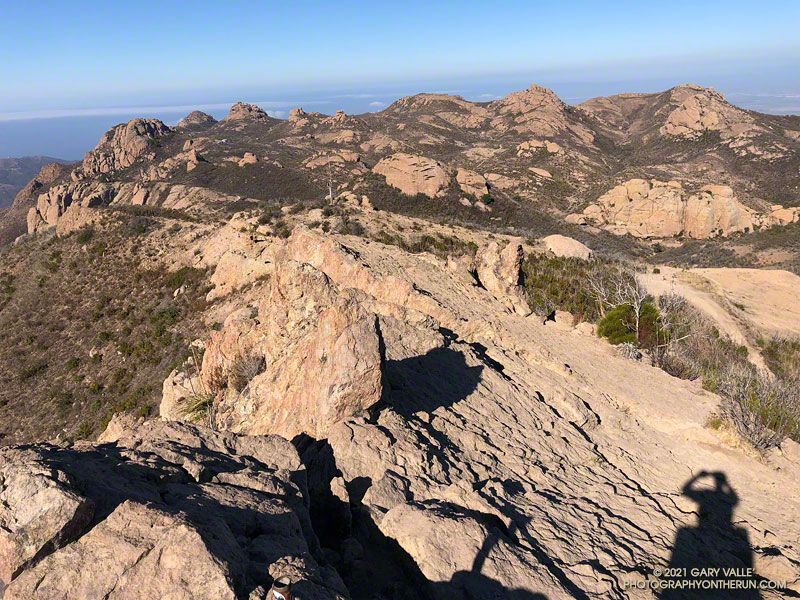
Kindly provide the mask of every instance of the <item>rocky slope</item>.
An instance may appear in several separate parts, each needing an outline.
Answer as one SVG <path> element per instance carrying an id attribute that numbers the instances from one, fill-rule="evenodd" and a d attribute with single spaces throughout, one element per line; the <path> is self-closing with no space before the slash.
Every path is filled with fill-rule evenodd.
<path id="1" fill-rule="evenodd" d="M 8 207 L 12 202 L 17 193 L 43 168 L 51 164 L 62 164 L 68 162 L 56 158 L 41 156 L 13 158 L 0 158 L 0 209 Z"/>
<path id="2" fill-rule="evenodd" d="M 741 112 L 712 91 L 686 85 L 657 95 L 626 95 L 570 107 L 544 88 L 533 87 L 491 103 L 471 103 L 454 96 L 424 94 L 402 99 L 378 114 L 330 116 L 296 109 L 285 122 L 241 102 L 220 123 L 195 113 L 174 129 L 153 120 L 137 120 L 110 130 L 77 168 L 43 173 L 21 198 L 29 232 L 0 255 L 0 323 L 9 335 L 0 353 L 0 523 L 0 579 L 4 598 L 264 597 L 274 577 L 290 575 L 300 598 L 655 598 L 659 593 L 645 586 L 669 565 L 753 567 L 760 580 L 785 582 L 789 593 L 800 594 L 799 498 L 800 447 L 790 439 L 760 455 L 719 422 L 720 397 L 693 382 L 620 355 L 587 324 L 562 311 L 532 315 L 523 277 L 523 258 L 532 251 L 562 258 L 568 266 L 611 256 L 675 260 L 697 250 L 736 247 L 739 257 L 768 236 L 791 240 L 796 227 L 791 176 L 784 208 L 770 202 L 757 171 L 777 178 L 794 164 L 796 119 Z M 756 351 L 755 336 L 793 332 L 798 278 L 786 272 L 703 270 L 682 274 L 650 268 L 642 277 L 653 290 L 686 284 L 692 302 Z M 794 261 L 791 247 L 772 253 L 771 265 Z"/>
<path id="3" fill-rule="evenodd" d="M 770 496 L 793 502 L 785 493 L 800 474 L 795 445 L 790 441 L 765 464 L 731 448 L 723 435 L 705 426 L 718 401 L 692 383 L 676 381 L 660 371 L 612 356 L 605 344 L 566 324 L 543 324 L 540 318 L 514 314 L 506 292 L 480 285 L 461 264 L 443 278 L 444 265 L 353 238 L 337 241 L 296 229 L 288 242 L 275 247 L 271 283 L 255 313 L 234 312 L 207 345 L 201 376 L 209 386 L 215 373 L 231 370 L 241 355 L 262 357 L 268 366 L 241 387 L 220 391 L 215 416 L 218 426 L 242 433 L 278 432 L 286 436 L 327 440 L 305 452 L 317 466 L 327 456 L 331 484 L 316 482 L 318 501 L 342 493 L 338 476 L 344 478 L 351 535 L 365 548 L 390 548 L 394 560 L 411 562 L 415 584 L 435 598 L 504 593 L 544 593 L 547 597 L 648 598 L 631 594 L 623 582 L 643 579 L 670 560 L 675 531 L 692 526 L 696 508 L 683 484 L 701 471 L 723 473 L 740 498 L 735 520 L 750 539 L 752 560 L 763 577 L 784 577 L 800 589 L 794 509 L 770 509 Z M 378 579 L 370 593 L 386 593 L 396 582 L 378 567 L 346 554 L 347 541 L 334 541 L 340 571 L 352 590 Z M 734 550 L 736 539 L 726 532 L 722 519 L 714 542 Z M 503 259 L 495 253 L 497 273 Z M 695 560 L 705 551 L 699 543 Z M 170 399 L 161 410 L 176 406 Z"/>

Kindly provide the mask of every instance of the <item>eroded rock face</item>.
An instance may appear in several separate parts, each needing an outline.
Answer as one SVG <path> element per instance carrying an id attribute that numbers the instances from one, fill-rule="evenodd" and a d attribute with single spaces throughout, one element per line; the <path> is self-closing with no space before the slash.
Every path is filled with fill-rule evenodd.
<path id="1" fill-rule="evenodd" d="M 551 137 L 568 132 L 575 135 L 585 143 L 591 143 L 594 137 L 590 130 L 581 124 L 571 122 L 566 115 L 567 106 L 549 89 L 536 85 L 532 85 L 526 90 L 512 93 L 502 99 L 491 102 L 488 108 L 498 114 L 491 122 L 492 127 L 501 131 L 511 129 L 519 133 L 545 137 Z"/>
<path id="2" fill-rule="evenodd" d="M 424 194 L 430 197 L 434 197 L 440 194 L 449 183 L 450 176 L 447 170 L 438 162 L 432 159 L 422 156 L 403 153 L 396 153 L 378 162 L 373 168 L 373 172 L 384 175 L 388 184 L 409 195 Z"/>
<path id="3" fill-rule="evenodd" d="M 481 284 L 499 300 L 519 314 L 526 315 L 530 312 L 521 283 L 521 270 L 524 254 L 522 247 L 519 243 L 510 242 L 501 251 L 499 242 L 493 241 L 479 250 L 476 256 L 476 272 Z"/>
<path id="4" fill-rule="evenodd" d="M 43 166 L 38 174 L 21 190 L 17 193 L 12 204 L 14 208 L 26 206 L 35 202 L 38 197 L 41 188 L 52 183 L 60 177 L 68 173 L 73 166 L 56 163 L 52 163 Z"/>
<path id="5" fill-rule="evenodd" d="M 489 192 L 486 180 L 484 176 L 476 172 L 459 168 L 456 173 L 456 180 L 460 187 L 465 193 L 474 195 L 478 199 Z"/>
<path id="6" fill-rule="evenodd" d="M 222 119 L 222 122 L 226 122 L 240 120 L 265 120 L 269 118 L 266 112 L 256 105 L 238 102 L 232 106 L 228 115 Z"/>
<path id="7" fill-rule="evenodd" d="M 587 219 L 614 233 L 623 234 L 628 233 L 636 237 L 665 237 L 681 235 L 699 239 L 740 232 L 753 231 L 754 224 L 763 222 L 754 212 L 739 202 L 729 186 L 705 185 L 698 193 L 690 194 L 677 182 L 648 181 L 640 179 L 632 179 L 612 189 L 584 210 L 583 214 Z"/>
<path id="8" fill-rule="evenodd" d="M 302 432 L 317 439 L 325 437 L 330 426 L 337 421 L 359 414 L 379 400 L 382 392 L 381 375 L 380 332 L 376 314 L 363 306 L 362 298 L 352 290 L 341 289 L 316 268 L 289 260 L 278 261 L 270 280 L 269 295 L 259 303 L 257 317 L 251 318 L 248 310 L 237 312 L 228 317 L 222 330 L 211 335 L 203 361 L 203 376 L 209 386 L 215 373 L 233 373 L 244 360 L 264 360 L 263 372 L 254 372 L 241 390 L 228 388 L 216 403 L 216 419 L 221 426 L 232 431 L 252 433 L 276 433 L 291 438 Z"/>
<path id="9" fill-rule="evenodd" d="M 110 203 L 117 189 L 113 185 L 94 181 L 88 181 L 56 186 L 38 197 L 36 206 L 29 209 L 27 217 L 28 234 L 58 225 L 62 220 L 66 220 L 61 226 L 61 233 L 67 233 L 83 226 L 89 222 L 92 217 L 82 209 L 87 209 Z"/>
<path id="10" fill-rule="evenodd" d="M 176 124 L 176 128 L 184 128 L 194 126 L 207 125 L 211 125 L 217 122 L 215 118 L 208 114 L 197 110 L 190 113 Z"/>
<path id="11" fill-rule="evenodd" d="M 678 530 L 694 530 L 699 508 L 682 490 L 691 476 L 705 470 L 725 474 L 741 500 L 734 519 L 747 531 L 759 574 L 780 574 L 798 588 L 797 544 L 791 533 L 790 512 L 770 506 L 775 487 L 788 490 L 794 476 L 788 466 L 781 473 L 741 454 L 720 451 L 713 435 L 702 426 L 718 399 L 647 365 L 614 357 L 594 333 L 574 330 L 566 313 L 558 313 L 555 326 L 514 314 L 491 292 L 463 276 L 443 276 L 442 264 L 361 239 L 339 240 L 297 228 L 286 243 L 284 260 L 300 265 L 292 280 L 309 293 L 302 296 L 308 312 L 299 312 L 299 300 L 291 300 L 293 314 L 316 314 L 325 294 L 347 297 L 377 316 L 381 339 L 382 401 L 363 416 L 345 417 L 329 426 L 325 439 L 312 444 L 317 453 L 303 456 L 315 478 L 315 488 L 339 527 L 326 546 L 355 597 L 482 597 L 615 598 L 630 597 L 620 582 L 646 578 L 632 567 L 643 560 L 667 565 Z M 304 316 L 282 322 L 300 357 L 314 355 L 304 341 L 317 335 Z M 495 276 L 514 283 L 516 245 L 497 243 Z M 246 343 L 251 326 L 231 327 L 230 343 Z M 737 545 L 722 525 L 714 547 Z M 307 372 L 338 387 L 340 379 L 315 368 Z M 325 453 L 330 457 L 325 469 L 318 464 Z M 246 392 L 238 409 L 248 410 Z M 231 319 L 252 319 L 244 311 Z M 599 539 L 606 551 L 596 555 Z"/>
<path id="12" fill-rule="evenodd" d="M 200 598 L 245 599 L 257 585 L 269 589 L 272 578 L 286 573 L 294 578 L 297 595 L 334 600 L 349 597 L 346 589 L 334 571 L 317 563 L 318 544 L 310 525 L 305 474 L 296 451 L 287 440 L 274 436 L 244 437 L 177 424 L 152 421 L 118 433 L 112 443 L 13 447 L 0 450 L 0 524 L 0 574 L 7 585 L 5 600 L 58 600 L 77 599 Z"/>
<path id="13" fill-rule="evenodd" d="M 680 103 L 668 116 L 666 121 L 659 131 L 664 134 L 692 138 L 698 137 L 706 131 L 718 131 L 724 139 L 733 136 L 741 135 L 755 128 L 752 117 L 745 111 L 727 103 L 723 95 L 716 91 L 698 86 L 686 85 L 672 89 L 673 100 Z"/>
<path id="14" fill-rule="evenodd" d="M 135 119 L 125 124 L 117 125 L 104 134 L 93 151 L 87 153 L 82 163 L 81 176 L 91 177 L 102 173 L 106 173 L 131 166 L 139 157 L 150 154 L 149 149 L 153 140 L 169 132 L 170 128 L 157 119 Z"/>

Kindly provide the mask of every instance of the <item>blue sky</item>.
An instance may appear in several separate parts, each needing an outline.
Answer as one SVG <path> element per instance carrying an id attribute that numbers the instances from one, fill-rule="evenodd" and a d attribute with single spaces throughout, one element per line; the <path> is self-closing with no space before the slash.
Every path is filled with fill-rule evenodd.
<path id="1" fill-rule="evenodd" d="M 568 102 L 624 91 L 654 91 L 689 82 L 715 86 L 737 104 L 777 112 L 800 112 L 800 1 L 629 1 L 425 2 L 227 2 L 67 2 L 2 0 L 0 27 L 0 123 L 48 117 L 126 116 L 130 113 L 164 114 L 188 107 L 225 105 L 237 100 L 263 102 L 279 117 L 295 104 L 326 112 L 341 108 L 354 112 L 377 110 L 400 95 L 422 91 L 453 91 L 473 100 L 488 99 L 537 83 L 551 87 Z"/>

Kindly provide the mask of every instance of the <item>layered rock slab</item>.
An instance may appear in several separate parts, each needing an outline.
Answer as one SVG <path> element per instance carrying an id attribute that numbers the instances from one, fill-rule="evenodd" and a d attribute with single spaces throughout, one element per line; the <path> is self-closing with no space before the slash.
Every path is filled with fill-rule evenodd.
<path id="1" fill-rule="evenodd" d="M 353 540 L 339 538 L 340 571 L 352 589 L 368 580 L 378 586 L 369 593 L 390 593 L 392 588 L 413 582 L 411 594 L 435 598 L 484 597 L 625 598 L 633 595 L 624 583 L 653 577 L 653 567 L 669 564 L 679 530 L 692 530 L 707 507 L 697 505 L 683 490 L 694 474 L 704 471 L 724 473 L 740 498 L 734 518 L 749 538 L 749 552 L 758 573 L 766 577 L 789 571 L 788 584 L 800 589 L 800 556 L 792 514 L 797 501 L 783 493 L 798 482 L 787 462 L 780 472 L 722 444 L 704 425 L 719 399 L 652 367 L 615 357 L 602 341 L 517 315 L 467 273 L 442 274 L 447 267 L 434 257 L 407 254 L 379 244 L 353 238 L 332 239 L 299 229 L 288 239 L 287 254 L 295 262 L 315 267 L 341 288 L 350 286 L 383 323 L 383 314 L 393 315 L 403 326 L 381 328 L 383 349 L 381 402 L 365 413 L 330 425 L 326 442 L 334 463 L 328 495 L 346 499 L 351 508 Z M 406 569 L 394 580 L 365 556 L 379 556 Z M 718 547 L 736 549 L 738 537 L 722 524 L 716 538 Z M 633 597 L 653 598 L 646 589 Z M 702 547 L 692 558 L 701 561 Z"/>

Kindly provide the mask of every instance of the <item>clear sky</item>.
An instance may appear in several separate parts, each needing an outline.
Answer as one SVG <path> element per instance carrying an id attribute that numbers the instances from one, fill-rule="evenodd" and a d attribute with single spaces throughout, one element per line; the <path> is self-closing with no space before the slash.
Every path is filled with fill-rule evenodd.
<path id="1" fill-rule="evenodd" d="M 124 114 L 146 106 L 153 115 L 171 106 L 216 106 L 239 100 L 268 102 L 279 117 L 294 102 L 326 113 L 325 107 L 375 111 L 399 95 L 423 91 L 453 91 L 473 100 L 486 99 L 537 83 L 551 87 L 568 102 L 621 91 L 655 91 L 688 81 L 718 88 L 737 104 L 779 112 L 800 112 L 800 0 L 545 1 L 477 2 L 447 0 L 420 2 L 269 2 L 135 1 L 71 2 L 35 0 L 0 0 L 0 122 L 48 117 Z"/>

